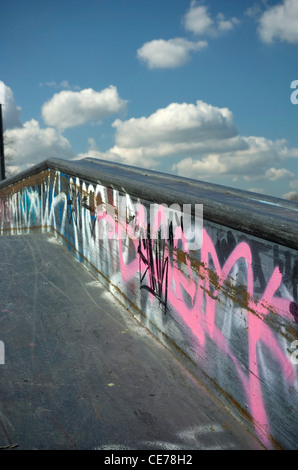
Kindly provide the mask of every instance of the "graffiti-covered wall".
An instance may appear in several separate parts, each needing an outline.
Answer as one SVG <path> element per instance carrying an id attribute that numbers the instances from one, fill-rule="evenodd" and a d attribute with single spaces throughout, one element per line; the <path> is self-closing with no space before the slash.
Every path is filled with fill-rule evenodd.
<path id="1" fill-rule="evenodd" d="M 186 363 L 194 373 L 214 390 L 234 412 L 246 420 L 267 448 L 297 449 L 298 395 L 297 369 L 298 365 L 298 305 L 297 301 L 298 257 L 296 250 L 206 219 L 203 212 L 191 216 L 191 221 L 187 226 L 185 213 L 173 210 L 164 232 L 167 208 L 163 201 L 157 206 L 153 195 L 151 200 L 132 195 L 124 189 L 113 189 L 113 181 L 108 185 L 67 174 L 59 170 L 49 169 L 0 189 L 0 234 L 18 234 L 35 229 L 54 232 L 82 262 L 86 263 L 119 300 L 165 344 Z M 194 229 L 200 234 L 194 243 L 187 232 Z M 156 210 L 152 212 L 152 200 Z"/>

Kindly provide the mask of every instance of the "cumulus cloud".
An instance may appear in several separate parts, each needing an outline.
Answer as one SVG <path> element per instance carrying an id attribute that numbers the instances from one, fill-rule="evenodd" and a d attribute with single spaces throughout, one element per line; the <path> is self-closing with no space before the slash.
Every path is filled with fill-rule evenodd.
<path id="1" fill-rule="evenodd" d="M 285 168 L 288 158 L 298 158 L 298 149 L 289 147 L 286 140 L 270 140 L 263 137 L 247 136 L 240 136 L 235 126 L 232 112 L 226 108 L 219 108 L 198 100 L 195 104 L 189 103 L 173 103 L 146 117 L 132 118 L 125 121 L 115 120 L 113 124 L 116 131 L 115 136 L 115 144 L 107 153 L 97 150 L 93 141 L 87 153 L 79 155 L 81 158 L 91 157 L 122 162 L 127 164 L 157 169 L 163 160 L 164 164 L 169 166 L 167 171 L 178 173 L 178 175 L 208 181 L 233 181 L 241 180 L 245 182 L 255 181 L 282 182 L 287 183 L 292 189 L 298 180 L 297 175 Z"/>
<path id="2" fill-rule="evenodd" d="M 10 87 L 9 87 L 1 81 L 2 85 L 2 90 L 4 90 L 4 103 L 2 107 L 3 109 L 3 130 L 21 127 L 20 116 L 22 110 L 20 106 L 17 105 L 14 96 L 13 92 Z"/>
<path id="3" fill-rule="evenodd" d="M 215 18 L 212 18 L 208 11 L 207 7 L 203 5 L 199 5 L 194 1 L 192 1 L 189 9 L 184 16 L 183 21 L 186 30 L 191 32 L 197 35 L 202 35 L 217 36 L 229 30 L 233 29 L 234 26 L 239 23 L 238 19 L 234 17 L 226 19 L 222 13 L 218 13 Z"/>
<path id="4" fill-rule="evenodd" d="M 196 2 L 191 2 L 190 8 L 185 15 L 183 20 L 185 28 L 190 31 L 196 34 L 206 34 L 213 26 L 214 21 L 210 17 L 206 7 L 204 6 L 196 6 Z"/>
<path id="5" fill-rule="evenodd" d="M 158 146 L 162 147 L 164 144 L 172 146 L 170 153 L 172 153 L 175 146 L 187 143 L 193 145 L 200 144 L 208 139 L 218 140 L 224 137 L 232 137 L 236 135 L 236 130 L 234 126 L 232 113 L 226 108 L 218 108 L 210 105 L 202 101 L 198 100 L 196 104 L 188 103 L 172 103 L 165 108 L 159 109 L 148 117 L 132 118 L 126 121 L 122 121 L 118 119 L 114 121 L 113 125 L 116 129 L 116 145 L 122 147 L 128 148 L 147 147 L 153 146 L 154 150 Z"/>
<path id="6" fill-rule="evenodd" d="M 264 194 L 265 192 L 264 188 L 260 188 L 252 187 L 248 189 L 248 191 L 261 194 Z"/>
<path id="7" fill-rule="evenodd" d="M 6 130 L 4 137 L 8 143 L 7 155 L 12 161 L 12 163 L 16 170 L 20 171 L 51 157 L 70 159 L 74 157 L 69 141 L 56 130 L 52 128 L 40 128 L 39 123 L 33 119 L 25 123 L 22 127 Z"/>
<path id="8" fill-rule="evenodd" d="M 123 100 L 119 97 L 116 87 L 111 86 L 99 92 L 90 88 L 76 92 L 74 91 L 64 90 L 56 94 L 47 102 L 42 106 L 42 115 L 44 120 L 47 125 L 55 127 L 62 131 L 65 129 L 84 124 L 90 121 L 98 121 L 103 118 L 124 111 L 127 102 Z"/>
<path id="9" fill-rule="evenodd" d="M 236 149 L 232 152 L 226 150 L 225 142 L 222 142 L 221 152 L 215 153 L 207 153 L 198 158 L 187 157 L 173 166 L 179 175 L 201 179 L 211 180 L 217 177 L 228 177 L 236 181 L 241 177 L 246 181 L 254 181 L 263 179 L 269 181 L 287 180 L 295 178 L 296 175 L 283 167 L 279 168 L 289 158 L 298 158 L 298 149 L 293 149 L 289 148 L 285 140 L 278 140 L 274 141 L 261 137 L 243 137 L 239 136 L 239 142 L 244 141 L 247 147 Z"/>
<path id="10" fill-rule="evenodd" d="M 285 199 L 290 200 L 296 202 L 298 202 L 298 193 L 297 193 L 293 191 L 289 191 L 291 192 L 285 193 L 282 197 Z"/>
<path id="11" fill-rule="evenodd" d="M 191 52 L 195 52 L 204 49 L 207 45 L 207 41 L 201 41 L 195 42 L 189 41 L 183 38 L 174 38 L 169 40 L 159 39 L 154 40 L 145 43 L 142 47 L 137 50 L 137 55 L 138 59 L 146 63 L 149 68 L 175 68 L 184 65 L 189 61 Z"/>
<path id="12" fill-rule="evenodd" d="M 267 170 L 266 169 L 265 178 L 271 181 L 277 181 L 281 179 L 285 179 L 287 178 L 292 179 L 290 178 L 295 178 L 296 175 L 292 172 L 284 168 L 277 169 L 275 168 L 271 168 Z"/>
<path id="13" fill-rule="evenodd" d="M 267 9 L 262 15 L 259 20 L 259 33 L 262 40 L 266 43 L 271 43 L 276 39 L 277 39 L 291 43 L 298 43 L 298 0 L 284 0 L 283 2 Z"/>
<path id="14" fill-rule="evenodd" d="M 196 41 L 192 41 L 181 37 L 177 38 L 166 39 L 154 39 L 143 44 L 137 51 L 137 55 L 138 59 L 146 64 L 150 69 L 159 68 L 176 68 L 185 65 L 190 59 L 192 52 L 200 51 L 208 46 L 207 40 Z M 197 5 L 195 1 L 192 1 L 189 9 L 184 16 L 182 21 L 186 30 L 197 35 L 218 36 L 233 28 L 240 21 L 236 18 L 226 19 L 222 13 L 218 13 L 213 20 L 210 15 L 206 6 Z"/>
<path id="15" fill-rule="evenodd" d="M 74 159 L 75 160 L 79 159 L 92 158 L 102 160 L 115 162 L 127 164 L 137 164 L 137 159 L 132 159 L 128 162 L 126 158 L 122 155 L 117 153 L 116 147 L 107 151 L 103 152 L 97 149 L 95 143 L 91 144 L 89 141 L 89 146 L 87 152 L 83 152 L 78 154 Z M 154 162 L 148 162 L 147 168 L 154 168 Z M 137 166 L 142 166 L 141 164 Z"/>
<path id="16" fill-rule="evenodd" d="M 5 86 L 3 82 L 1 80 L 0 82 L 0 103 L 1 105 L 4 104 L 5 98 Z"/>
<path id="17" fill-rule="evenodd" d="M 284 186 L 294 190 L 298 188 L 298 176 L 286 168 L 286 163 L 289 158 L 298 158 L 298 148 L 290 148 L 285 140 L 270 140 L 263 137 L 241 136 L 236 129 L 232 112 L 227 108 L 219 108 L 200 100 L 193 103 L 171 103 L 166 107 L 158 109 L 150 115 L 125 120 L 115 119 L 112 125 L 115 130 L 115 145 L 107 151 L 99 151 L 93 138 L 89 140 L 88 152 L 75 155 L 68 140 L 56 129 L 52 127 L 41 128 L 37 121 L 33 119 L 23 124 L 19 121 L 20 109 L 13 98 L 12 92 L 9 88 L 6 110 L 7 116 L 15 116 L 10 127 L 5 130 L 5 140 L 9 143 L 8 150 L 16 170 L 24 169 L 50 157 L 69 159 L 91 157 L 156 169 L 163 159 L 165 171 L 174 172 L 179 175 L 207 181 L 239 181 L 248 182 L 253 181 L 282 182 Z M 126 103 L 118 97 L 117 90 L 109 87 L 119 107 L 115 105 L 109 108 L 102 96 L 100 101 L 102 116 L 108 111 L 121 108 Z M 65 107 L 70 103 L 70 109 L 63 115 L 69 128 L 70 111 L 79 108 L 78 104 L 72 106 L 72 98 L 81 100 L 82 93 L 66 92 L 71 94 L 71 100 L 66 94 Z M 84 122 L 95 118 L 93 112 L 93 101 L 83 99 Z M 56 117 L 64 95 L 60 92 L 58 96 L 58 104 L 52 101 Z M 55 122 L 58 128 L 62 119 L 61 115 Z M 94 97 L 95 93 L 92 89 L 90 94 Z M 91 110 L 86 106 L 90 102 Z"/>
<path id="18" fill-rule="evenodd" d="M 60 134 L 56 129 L 50 128 L 41 128 L 38 122 L 33 119 L 23 124 L 20 119 L 21 111 L 21 107 L 17 105 L 11 88 L 4 84 L 5 98 L 5 103 L 3 106 L 4 142 L 4 151 L 6 162 L 6 174 L 13 174 L 25 169 L 50 157 L 55 157 L 68 159 L 72 159 L 74 155 L 69 141 Z"/>
<path id="19" fill-rule="evenodd" d="M 223 33 L 225 32 L 233 29 L 236 24 L 237 26 L 240 22 L 240 20 L 235 17 L 230 18 L 232 19 L 227 20 L 222 13 L 219 13 L 216 17 L 216 27 L 217 33 Z"/>

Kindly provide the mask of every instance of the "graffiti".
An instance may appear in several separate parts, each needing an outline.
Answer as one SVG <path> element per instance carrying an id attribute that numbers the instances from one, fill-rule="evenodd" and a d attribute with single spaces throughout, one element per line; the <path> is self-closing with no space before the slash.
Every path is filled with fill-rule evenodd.
<path id="1" fill-rule="evenodd" d="M 294 302 L 290 302 L 289 309 L 290 312 L 293 316 L 296 323 L 298 323 L 298 304 Z"/>
<path id="2" fill-rule="evenodd" d="M 21 233 L 34 227 L 53 231 L 64 240 L 80 259 L 92 266 L 108 280 L 107 286 L 134 308 L 141 310 L 163 333 L 169 334 L 163 319 L 181 340 L 185 353 L 251 418 L 258 436 L 266 446 L 270 447 L 274 439 L 288 445 L 284 436 L 290 437 L 287 431 L 297 420 L 298 398 L 298 385 L 295 360 L 296 354 L 291 345 L 297 336 L 298 310 L 297 297 L 298 259 L 295 251 L 207 222 L 200 236 L 200 248 L 194 250 L 182 218 L 173 219 L 169 225 L 166 238 L 162 235 L 160 223 L 164 221 L 164 206 L 149 216 L 150 201 L 141 201 L 117 190 L 70 177 L 57 171 L 48 175 L 37 185 L 32 185 L 0 199 L 0 213 L 1 233 Z M 285 418 L 285 402 L 294 411 Z"/>
<path id="3" fill-rule="evenodd" d="M 298 340 L 294 340 L 291 345 L 291 349 L 295 349 L 291 355 L 291 362 L 296 365 L 297 363 L 298 365 Z"/>
<path id="4" fill-rule="evenodd" d="M 152 295 L 156 296 L 164 307 L 164 311 L 166 314 L 167 308 L 168 277 L 168 257 L 164 257 L 165 251 L 165 244 L 161 237 L 160 230 L 158 239 L 155 245 L 155 254 L 154 251 L 154 244 L 150 237 L 150 230 L 148 230 L 147 238 L 140 238 L 138 247 L 139 261 L 140 288 L 148 290 Z M 147 282 L 144 281 L 146 277 Z"/>

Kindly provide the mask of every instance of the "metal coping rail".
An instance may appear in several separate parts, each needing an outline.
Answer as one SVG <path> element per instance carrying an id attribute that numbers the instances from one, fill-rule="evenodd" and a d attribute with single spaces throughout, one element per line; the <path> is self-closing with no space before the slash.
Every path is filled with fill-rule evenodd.
<path id="1" fill-rule="evenodd" d="M 194 211 L 195 204 L 203 204 L 203 215 L 204 219 L 226 227 L 295 249 L 298 249 L 298 204 L 295 202 L 220 185 L 200 181 L 136 167 L 92 158 L 70 161 L 57 158 L 50 158 L 16 175 L 6 179 L 0 183 L 0 198 L 2 189 L 8 187 L 40 172 L 48 169 L 57 170 L 68 175 L 89 181 L 94 184 L 98 183 L 153 203 L 164 204 L 191 204 Z"/>

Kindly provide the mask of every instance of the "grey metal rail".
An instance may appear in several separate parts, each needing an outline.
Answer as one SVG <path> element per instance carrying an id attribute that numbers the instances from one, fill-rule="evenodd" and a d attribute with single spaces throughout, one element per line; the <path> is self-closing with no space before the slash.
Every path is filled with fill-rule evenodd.
<path id="1" fill-rule="evenodd" d="M 126 192 L 133 196 L 153 202 L 171 204 L 192 204 L 193 210 L 195 204 L 203 204 L 204 214 L 204 219 L 223 225 L 260 238 L 292 248 L 298 249 L 298 204 L 294 202 L 219 185 L 186 178 L 112 162 L 90 158 L 74 161 L 69 161 L 56 158 L 51 158 L 25 171 L 0 183 L 0 195 L 2 189 L 47 169 L 59 170 L 64 173 L 87 180 L 93 183 L 99 183 L 118 190 Z"/>

